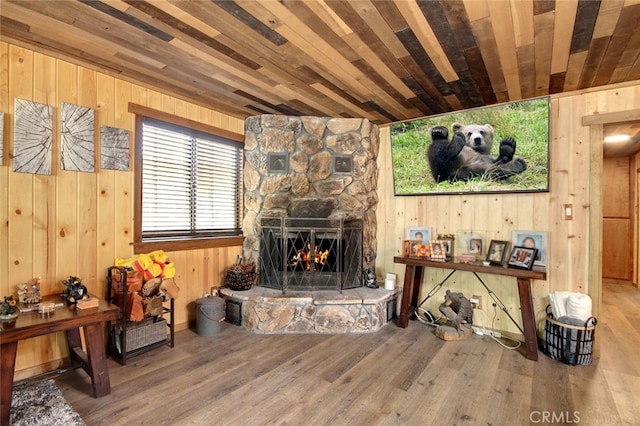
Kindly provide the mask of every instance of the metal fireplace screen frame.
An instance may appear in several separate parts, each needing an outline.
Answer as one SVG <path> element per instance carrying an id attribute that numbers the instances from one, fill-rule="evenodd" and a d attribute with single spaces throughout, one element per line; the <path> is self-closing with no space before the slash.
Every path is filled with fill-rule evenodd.
<path id="1" fill-rule="evenodd" d="M 286 290 L 340 290 L 362 286 L 362 220 L 357 220 L 306 218 L 261 218 L 260 259 L 260 286 L 288 291 Z"/>

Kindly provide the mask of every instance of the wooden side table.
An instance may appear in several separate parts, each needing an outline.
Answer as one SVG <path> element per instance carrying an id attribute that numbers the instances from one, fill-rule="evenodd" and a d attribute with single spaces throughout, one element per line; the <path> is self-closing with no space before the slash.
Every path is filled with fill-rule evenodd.
<path id="1" fill-rule="evenodd" d="M 531 286 L 532 280 L 546 280 L 546 271 L 542 269 L 527 270 L 508 268 L 497 266 L 485 266 L 479 263 L 438 262 L 418 257 L 394 257 L 394 263 L 406 264 L 400 313 L 397 323 L 399 327 L 407 327 L 412 310 L 417 308 L 420 286 L 422 282 L 423 268 L 427 267 L 452 270 L 450 276 L 457 271 L 464 271 L 471 272 L 479 279 L 477 273 L 481 273 L 514 277 L 517 281 L 522 320 L 524 330 L 521 329 L 525 338 L 526 358 L 538 361 L 537 340 Z M 485 287 L 487 287 L 485 283 L 480 280 Z M 492 292 L 487 288 L 491 295 Z"/>
<path id="2" fill-rule="evenodd" d="M 47 316 L 42 316 L 36 311 L 21 313 L 14 322 L 0 322 L 0 341 L 2 357 L 0 363 L 0 424 L 9 424 L 11 401 L 17 347 L 18 341 L 52 333 L 65 331 L 72 366 L 82 367 L 91 378 L 94 396 L 96 398 L 109 394 L 111 390 L 106 360 L 104 339 L 102 331 L 102 324 L 107 321 L 116 320 L 119 316 L 119 307 L 100 299 L 98 307 L 81 310 L 64 306 L 56 309 L 54 314 Z M 43 298 L 43 302 L 62 302 L 61 296 L 49 296 Z M 80 327 L 84 330 L 85 341 L 87 350 L 83 351 L 81 342 Z"/>

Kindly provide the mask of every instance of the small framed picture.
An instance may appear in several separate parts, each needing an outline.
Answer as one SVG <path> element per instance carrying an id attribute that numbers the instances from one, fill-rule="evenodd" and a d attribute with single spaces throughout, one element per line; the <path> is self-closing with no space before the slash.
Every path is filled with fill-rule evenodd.
<path id="1" fill-rule="evenodd" d="M 547 231 L 523 230 L 514 230 L 512 233 L 512 245 L 530 248 L 537 248 L 536 258 L 533 264 L 537 266 L 546 266 L 547 248 Z"/>
<path id="2" fill-rule="evenodd" d="M 509 243 L 508 241 L 491 240 L 487 254 L 486 261 L 488 261 L 493 265 L 502 266 L 504 263 Z"/>
<path id="3" fill-rule="evenodd" d="M 349 155 L 335 155 L 333 159 L 333 169 L 334 173 L 339 174 L 351 174 L 353 169 L 353 156 Z"/>
<path id="4" fill-rule="evenodd" d="M 442 240 L 431 240 L 429 245 L 431 250 L 430 256 L 431 260 L 435 261 L 439 261 L 443 262 L 446 261 L 446 248 Z"/>
<path id="5" fill-rule="evenodd" d="M 412 252 L 412 244 L 411 240 L 403 240 L 402 252 L 402 256 L 404 257 L 408 257 L 411 256 Z"/>
<path id="6" fill-rule="evenodd" d="M 430 257 L 430 245 L 428 244 L 419 243 L 416 247 L 416 252 L 418 257 Z"/>
<path id="7" fill-rule="evenodd" d="M 531 248 L 520 246 L 514 246 L 510 256 L 508 260 L 508 266 L 510 267 L 529 270 L 532 269 L 535 260 L 536 254 L 538 250 L 535 248 Z"/>
<path id="8" fill-rule="evenodd" d="M 445 248 L 446 258 L 447 260 L 451 260 L 454 254 L 454 246 L 455 236 L 452 234 L 439 234 L 437 240 L 442 241 Z"/>
<path id="9" fill-rule="evenodd" d="M 469 239 L 468 249 L 468 253 L 471 254 L 481 255 L 483 251 L 483 243 L 482 238 L 473 238 L 473 237 Z"/>
<path id="10" fill-rule="evenodd" d="M 412 240 L 420 240 L 424 244 L 428 244 L 431 239 L 431 227 L 408 227 L 407 230 L 407 239 Z"/>

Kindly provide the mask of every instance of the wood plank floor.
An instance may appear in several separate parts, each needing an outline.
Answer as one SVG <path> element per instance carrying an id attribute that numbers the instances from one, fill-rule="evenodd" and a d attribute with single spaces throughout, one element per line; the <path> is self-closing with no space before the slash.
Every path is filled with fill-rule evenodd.
<path id="1" fill-rule="evenodd" d="M 526 360 L 523 348 L 509 351 L 487 337 L 475 336 L 463 342 L 445 342 L 433 335 L 433 328 L 414 321 L 404 330 L 390 323 L 377 333 L 360 335 L 261 335 L 248 333 L 239 327 L 227 324 L 219 335 L 209 338 L 200 337 L 192 330 L 178 331 L 176 348 L 164 347 L 131 359 L 124 367 L 110 359 L 109 364 L 112 393 L 100 399 L 90 397 L 90 381 L 84 372 L 75 370 L 57 377 L 56 381 L 67 399 L 89 425 L 152 424 L 157 425 L 477 425 L 569 424 L 592 425 L 637 425 L 640 416 L 640 290 L 629 286 L 607 285 L 604 292 L 602 314 L 596 329 L 596 339 L 600 340 L 600 356 L 589 366 L 567 366 L 540 353 L 539 363 Z"/>

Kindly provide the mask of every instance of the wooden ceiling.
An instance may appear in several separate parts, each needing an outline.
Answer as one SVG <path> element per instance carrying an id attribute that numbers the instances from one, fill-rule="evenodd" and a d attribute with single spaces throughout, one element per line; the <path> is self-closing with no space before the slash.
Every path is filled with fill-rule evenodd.
<path id="1" fill-rule="evenodd" d="M 47 54 L 242 118 L 263 113 L 327 116 L 364 117 L 381 124 L 445 112 L 640 79 L 640 2 L 629 0 L 596 1 L 470 0 L 459 1 L 383 0 L 334 1 L 330 0 L 195 0 L 104 0 L 24 1 L 2 0 L 0 4 L 0 33 L 2 40 Z"/>

